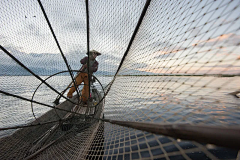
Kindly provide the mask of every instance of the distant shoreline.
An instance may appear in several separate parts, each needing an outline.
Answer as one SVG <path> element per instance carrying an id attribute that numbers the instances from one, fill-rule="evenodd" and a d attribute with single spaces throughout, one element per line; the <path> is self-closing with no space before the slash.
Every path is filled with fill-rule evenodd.
<path id="1" fill-rule="evenodd" d="M 120 76 L 124 76 L 122 77 L 127 76 L 142 76 L 140 77 L 149 76 L 194 76 L 209 77 L 239 77 L 240 75 L 234 75 L 228 74 L 230 75 L 226 74 L 207 74 L 203 75 L 205 74 L 201 75 L 189 75 L 185 74 L 187 75 L 117 75 Z M 32 75 L 0 75 L 1 76 L 34 76 Z M 111 77 L 115 76 L 113 75 L 94 75 L 96 76 Z M 40 76 L 52 76 L 50 75 L 37 75 Z M 68 75 L 55 75 L 58 76 L 70 76 Z"/>
<path id="2" fill-rule="evenodd" d="M 219 74 L 204 74 L 202 75 L 117 75 L 120 76 L 200 76 L 205 77 L 203 76 L 208 77 L 236 77 L 240 76 L 240 75 L 232 75 L 228 74 L 230 75 L 226 74 L 221 74 L 223 75 Z"/>

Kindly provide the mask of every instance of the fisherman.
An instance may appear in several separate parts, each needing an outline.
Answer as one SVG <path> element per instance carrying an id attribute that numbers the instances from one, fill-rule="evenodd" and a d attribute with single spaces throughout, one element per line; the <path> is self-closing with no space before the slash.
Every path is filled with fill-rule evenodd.
<path id="1" fill-rule="evenodd" d="M 87 64 L 88 62 L 88 58 L 87 56 L 80 60 L 80 62 L 82 65 L 81 69 L 80 70 L 81 72 L 77 75 L 76 79 L 75 83 L 76 82 L 77 87 L 83 82 L 84 82 L 84 86 L 82 92 L 82 96 L 81 98 L 83 105 L 86 105 L 89 97 L 89 87 L 88 70 Z M 90 61 L 89 62 L 89 70 L 90 68 L 89 74 L 91 78 L 94 71 L 95 73 L 98 69 L 98 62 L 96 61 L 96 57 L 102 54 L 94 50 L 93 50 L 89 52 Z M 75 88 L 73 83 L 67 95 L 68 98 L 72 98 L 74 91 L 75 93 Z"/>

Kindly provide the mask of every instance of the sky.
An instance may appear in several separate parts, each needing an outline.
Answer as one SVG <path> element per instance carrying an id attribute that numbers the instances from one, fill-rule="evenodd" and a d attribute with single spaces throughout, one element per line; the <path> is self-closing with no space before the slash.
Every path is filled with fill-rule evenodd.
<path id="1" fill-rule="evenodd" d="M 152 0 L 119 74 L 227 74 L 239 74 L 240 64 L 238 60 L 240 56 L 239 50 L 240 36 L 239 28 L 240 24 L 239 15 L 240 17 L 240 2 L 236 0 L 232 1 L 228 0 L 181 1 L 177 0 L 169 2 L 167 1 Z M 30 68 L 42 70 L 45 69 L 47 73 L 51 74 L 56 71 L 67 69 L 62 57 L 37 1 L 26 0 L 22 2 L 11 0 L 2 0 L 0 7 L 0 44 Z M 102 1 L 89 0 L 89 7 L 90 33 L 90 48 L 98 51 L 103 54 L 96 59 L 100 62 L 99 69 L 101 72 L 114 74 L 118 67 L 124 54 L 137 23 L 145 3 L 145 1 L 134 0 L 114 1 L 110 0 Z M 51 1 L 41 0 L 62 50 L 68 61 L 72 69 L 79 69 L 81 66 L 79 62 L 86 55 L 87 49 L 86 14 L 85 1 L 74 0 L 70 1 Z M 0 50 L 1 69 L 8 73 L 14 72 L 7 67 L 17 65 Z"/>

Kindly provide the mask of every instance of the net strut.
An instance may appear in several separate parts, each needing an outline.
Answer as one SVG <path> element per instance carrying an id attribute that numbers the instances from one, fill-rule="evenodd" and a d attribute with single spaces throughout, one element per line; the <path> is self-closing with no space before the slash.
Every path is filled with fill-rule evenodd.
<path id="1" fill-rule="evenodd" d="M 139 29 L 145 15 L 149 5 L 150 5 L 151 0 L 147 0 L 144 7 L 140 17 L 137 24 L 133 34 L 130 40 L 127 48 L 120 63 L 120 64 L 114 77 L 116 77 L 116 76 L 118 73 L 122 65 L 124 60 L 125 60 L 125 58 L 129 52 L 130 49 L 132 44 Z"/>
<path id="2" fill-rule="evenodd" d="M 88 76 L 88 85 L 89 83 L 88 87 L 89 91 L 89 95 L 88 95 L 90 99 L 90 78 L 91 80 L 90 73 L 90 60 L 89 45 L 89 9 L 88 0 L 85 0 L 86 8 L 86 15 L 87 27 L 86 25 L 87 31 L 87 51 L 88 57 L 87 66 L 88 70 L 87 68 Z"/>
<path id="3" fill-rule="evenodd" d="M 139 29 L 145 15 L 149 5 L 150 5 L 151 0 L 146 0 L 146 2 L 141 14 L 135 29 L 130 40 L 127 48 L 122 58 L 118 68 L 111 83 L 110 84 L 109 88 L 105 95 L 107 95 L 112 85 L 115 80 L 116 76 L 118 73 L 122 65 L 124 60 L 128 53 L 134 40 L 137 33 Z"/>
<path id="4" fill-rule="evenodd" d="M 80 97 L 77 88 L 75 81 L 70 68 L 66 58 L 63 53 L 59 43 L 54 32 L 50 22 L 48 18 L 44 8 L 40 0 L 38 0 L 38 2 L 43 13 L 49 27 L 56 43 L 62 56 L 62 58 L 63 58 L 68 70 L 72 80 L 77 93 L 78 97 Z M 63 96 L 62 96 L 62 97 L 66 98 Z"/>

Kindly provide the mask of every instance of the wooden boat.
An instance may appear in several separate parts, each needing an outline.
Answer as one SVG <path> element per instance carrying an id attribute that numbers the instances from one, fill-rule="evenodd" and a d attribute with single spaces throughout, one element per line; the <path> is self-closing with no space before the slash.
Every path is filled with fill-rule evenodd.
<path id="1" fill-rule="evenodd" d="M 100 121 L 97 119 L 103 117 L 103 112 L 104 103 L 102 100 L 101 102 L 102 96 L 96 88 L 92 90 L 92 98 L 94 99 L 95 105 L 93 102 L 89 102 L 87 108 L 82 105 L 76 105 L 68 101 L 65 101 L 46 113 L 31 123 L 31 127 L 28 127 L 20 129 L 11 135 L 0 139 L 0 144 L 9 144 L 7 145 L 1 145 L 0 149 L 6 154 L 0 155 L 1 159 L 45 159 L 47 155 L 47 159 L 66 159 L 63 157 L 73 157 L 69 159 L 85 159 L 93 141 L 95 136 L 99 129 L 102 130 L 102 126 Z M 60 145 L 68 144 L 70 140 L 78 145 L 73 151 L 72 149 L 61 151 L 61 154 L 55 153 L 47 154 L 47 152 L 51 152 L 52 148 L 58 149 Z M 70 99 L 77 103 L 78 99 L 77 95 Z"/>

